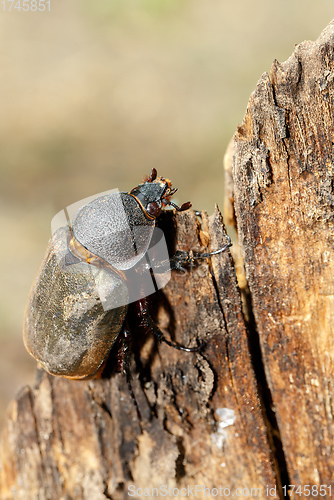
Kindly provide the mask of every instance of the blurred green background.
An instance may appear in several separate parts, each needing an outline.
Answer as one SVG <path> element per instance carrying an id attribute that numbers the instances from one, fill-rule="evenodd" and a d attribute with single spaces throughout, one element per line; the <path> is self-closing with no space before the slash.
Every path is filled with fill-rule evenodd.
<path id="1" fill-rule="evenodd" d="M 21 385 L 33 382 L 35 363 L 24 350 L 21 339 L 22 321 L 28 292 L 44 253 L 50 234 L 50 221 L 54 214 L 66 206 L 87 196 L 113 188 L 127 190 L 137 185 L 153 166 L 179 188 L 178 202 L 192 201 L 194 208 L 212 212 L 216 201 L 222 206 L 222 161 L 225 149 L 237 126 L 242 120 L 249 96 L 262 73 L 269 70 L 274 57 L 282 62 L 290 56 L 296 43 L 317 37 L 333 16 L 333 1 L 273 0 L 99 0 L 51 0 L 51 12 L 3 12 L 3 1 L 0 5 L 1 114 L 0 119 L 0 216 L 2 265 L 0 292 L 0 426 L 8 403 Z"/>

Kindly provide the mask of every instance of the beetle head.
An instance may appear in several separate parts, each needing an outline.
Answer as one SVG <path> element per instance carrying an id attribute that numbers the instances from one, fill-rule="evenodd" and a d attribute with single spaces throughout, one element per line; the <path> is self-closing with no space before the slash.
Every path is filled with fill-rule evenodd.
<path id="1" fill-rule="evenodd" d="M 163 208 L 168 205 L 173 206 L 176 210 L 181 211 L 187 210 L 191 207 L 191 203 L 187 202 L 181 205 L 181 207 L 178 206 L 169 199 L 177 190 L 177 188 L 172 188 L 171 180 L 161 177 L 157 177 L 157 172 L 155 168 L 153 168 L 150 175 L 145 182 L 130 191 L 130 194 L 136 198 L 143 208 L 148 218 L 155 219 L 159 216 Z"/>

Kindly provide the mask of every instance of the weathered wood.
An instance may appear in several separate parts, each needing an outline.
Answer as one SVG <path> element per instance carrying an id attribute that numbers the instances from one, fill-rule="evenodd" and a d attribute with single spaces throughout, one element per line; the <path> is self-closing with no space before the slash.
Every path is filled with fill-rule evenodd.
<path id="1" fill-rule="evenodd" d="M 269 75 L 263 75 L 250 99 L 245 117 L 234 138 L 234 199 L 238 233 L 243 251 L 247 279 L 251 295 L 256 328 L 259 335 L 265 371 L 271 394 L 288 470 L 290 485 L 331 485 L 333 496 L 334 460 L 333 384 L 334 362 L 334 195 L 333 188 L 334 156 L 334 22 L 331 22 L 316 42 L 304 42 L 297 46 L 292 56 L 282 64 L 274 62 Z M 326 490 L 326 497 L 331 498 L 330 491 Z"/>
<path id="2" fill-rule="evenodd" d="M 212 268 L 207 260 L 184 274 L 176 272 L 156 303 L 156 315 L 160 326 L 184 344 L 196 345 L 196 339 L 206 343 L 202 352 L 193 354 L 177 351 L 163 344 L 156 347 L 152 338 L 142 339 L 139 348 L 134 340 L 137 362 L 132 362 L 133 388 L 141 415 L 139 420 L 124 377 L 121 373 L 96 381 L 71 381 L 46 375 L 41 369 L 36 387 L 23 389 L 10 406 L 1 444 L 0 499 L 79 499 L 128 498 L 128 487 L 149 488 L 165 485 L 172 488 L 193 488 L 198 485 L 214 488 L 263 488 L 267 484 L 274 487 L 276 483 L 273 463 L 251 363 L 245 326 L 231 257 L 228 252 L 212 258 Z M 203 213 L 203 231 L 193 213 L 177 215 L 176 240 L 178 249 L 199 249 L 211 241 L 212 248 L 218 248 L 227 243 L 221 215 L 217 211 L 210 219 Z M 222 429 L 220 415 L 214 412 L 219 408 L 227 408 L 235 412 L 235 423 Z M 163 222 L 166 228 L 174 221 L 167 213 Z"/>

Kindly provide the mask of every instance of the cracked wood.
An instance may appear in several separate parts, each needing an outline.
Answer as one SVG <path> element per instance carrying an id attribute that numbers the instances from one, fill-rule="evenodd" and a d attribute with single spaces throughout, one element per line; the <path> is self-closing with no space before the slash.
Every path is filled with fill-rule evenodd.
<path id="1" fill-rule="evenodd" d="M 233 176 L 234 182 L 234 205 L 238 230 L 252 302 L 256 328 L 259 336 L 265 370 L 287 465 L 290 484 L 332 485 L 334 470 L 333 374 L 334 368 L 334 283 L 334 195 L 333 191 L 334 153 L 334 22 L 332 22 L 315 42 L 307 41 L 298 45 L 290 58 L 282 64 L 275 61 L 269 74 L 263 75 L 250 99 L 244 120 L 234 136 Z"/>
<path id="2" fill-rule="evenodd" d="M 231 255 L 227 252 L 203 262 L 186 273 L 174 273 L 171 281 L 158 295 L 153 306 L 155 316 L 163 331 L 185 345 L 205 344 L 200 353 L 180 352 L 164 344 L 157 345 L 151 337 L 133 339 L 134 356 L 132 362 L 133 389 L 141 414 L 140 421 L 122 373 L 96 381 L 73 381 L 52 377 L 40 370 L 36 388 L 24 388 L 10 407 L 1 445 L 0 494 L 2 499 L 87 499 L 91 500 L 127 498 L 128 487 L 149 488 L 165 485 L 178 488 L 204 485 L 210 488 L 222 486 L 232 489 L 239 487 L 258 488 L 276 484 L 274 468 L 265 425 L 257 394 L 257 387 L 248 350 L 248 342 Z M 182 250 L 199 250 L 208 243 L 213 250 L 226 244 L 225 232 L 220 213 L 216 211 L 210 218 L 203 214 L 202 228 L 193 213 L 165 214 L 161 223 L 171 244 Z M 222 429 L 217 408 L 227 408 L 235 412 L 235 423 Z"/>

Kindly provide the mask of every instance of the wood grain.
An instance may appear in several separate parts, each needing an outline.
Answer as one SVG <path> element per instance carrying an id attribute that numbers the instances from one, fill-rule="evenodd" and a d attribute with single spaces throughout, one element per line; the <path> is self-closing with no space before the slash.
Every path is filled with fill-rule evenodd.
<path id="1" fill-rule="evenodd" d="M 250 290 L 256 327 L 259 336 L 266 376 L 270 389 L 288 468 L 290 484 L 332 485 L 334 468 L 333 440 L 334 436 L 333 410 L 334 300 L 334 225 L 333 163 L 334 143 L 334 23 L 332 22 L 315 42 L 304 42 L 296 47 L 292 56 L 283 64 L 274 61 L 269 75 L 263 74 L 250 99 L 244 120 L 234 136 L 234 159 L 233 170 L 235 209 L 240 244 L 243 251 L 247 280 Z"/>

